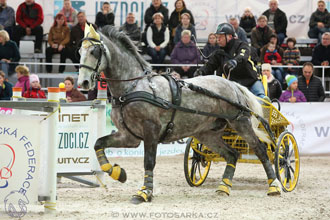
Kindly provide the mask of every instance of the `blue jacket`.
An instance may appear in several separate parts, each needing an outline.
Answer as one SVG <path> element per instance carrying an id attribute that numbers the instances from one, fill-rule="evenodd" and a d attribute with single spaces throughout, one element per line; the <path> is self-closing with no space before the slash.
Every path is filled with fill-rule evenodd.
<path id="1" fill-rule="evenodd" d="M 13 94 L 12 89 L 12 83 L 11 85 L 8 81 L 7 83 L 5 80 L 3 86 L 0 86 L 0 100 L 10 100 Z"/>
<path id="2" fill-rule="evenodd" d="M 4 26 L 4 28 L 11 27 L 15 26 L 15 12 L 13 8 L 8 6 L 6 6 L 0 13 L 0 25 Z"/>

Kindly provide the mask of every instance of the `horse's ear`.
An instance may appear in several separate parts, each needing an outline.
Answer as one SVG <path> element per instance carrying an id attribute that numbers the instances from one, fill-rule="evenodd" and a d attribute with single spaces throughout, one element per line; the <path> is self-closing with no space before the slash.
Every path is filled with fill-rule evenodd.
<path id="1" fill-rule="evenodd" d="M 87 23 L 86 21 L 85 25 L 84 34 L 84 38 L 88 37 L 88 35 L 90 32 L 90 27 Z"/>
<path id="2" fill-rule="evenodd" d="M 90 28 L 90 33 L 89 37 L 93 38 L 97 40 L 100 40 L 100 36 L 95 30 L 92 24 L 90 24 L 89 30 Z"/>

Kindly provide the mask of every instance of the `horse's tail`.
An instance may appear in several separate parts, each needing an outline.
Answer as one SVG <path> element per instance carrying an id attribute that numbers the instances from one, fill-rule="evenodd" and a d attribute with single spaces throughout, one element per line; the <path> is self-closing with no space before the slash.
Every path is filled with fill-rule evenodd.
<path id="1" fill-rule="evenodd" d="M 264 118 L 264 115 L 262 107 L 258 100 L 256 96 L 250 92 L 247 88 L 238 84 L 237 84 L 242 92 L 243 92 L 246 98 L 247 104 L 252 111 L 258 115 Z M 272 143 L 272 142 L 268 134 L 265 130 L 261 129 L 258 128 L 260 123 L 260 121 L 252 114 L 251 120 L 252 126 L 253 129 L 256 135 L 265 142 L 268 143 Z"/>

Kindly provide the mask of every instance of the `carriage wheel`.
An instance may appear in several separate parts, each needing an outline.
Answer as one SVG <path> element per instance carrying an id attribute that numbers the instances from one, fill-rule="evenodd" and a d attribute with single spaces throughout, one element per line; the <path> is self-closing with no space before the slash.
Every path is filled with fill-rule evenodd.
<path id="1" fill-rule="evenodd" d="M 206 161 L 204 156 L 195 151 L 192 147 L 192 146 L 196 147 L 199 151 L 204 152 L 206 151 L 205 146 L 198 141 L 197 139 L 193 138 L 189 138 L 186 146 L 184 158 L 184 172 L 187 183 L 191 186 L 197 186 L 195 187 L 202 185 L 206 179 L 210 169 L 211 163 L 211 161 Z"/>
<path id="2" fill-rule="evenodd" d="M 277 147 L 275 153 L 275 162 L 274 160 L 275 165 L 276 175 L 279 181 L 281 182 L 283 191 L 290 192 L 295 189 L 298 182 L 300 168 L 300 164 L 299 153 L 297 143 L 292 133 L 287 131 L 283 131 L 279 137 L 277 143 Z"/>

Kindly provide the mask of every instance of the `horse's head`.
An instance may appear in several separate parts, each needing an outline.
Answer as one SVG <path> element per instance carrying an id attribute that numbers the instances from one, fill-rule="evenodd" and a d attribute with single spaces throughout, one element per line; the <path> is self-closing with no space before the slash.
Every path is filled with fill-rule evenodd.
<path id="1" fill-rule="evenodd" d="M 85 30 L 85 36 L 82 40 L 82 45 L 79 51 L 81 56 L 80 61 L 79 75 L 78 80 L 78 84 L 81 88 L 86 89 L 93 89 L 95 86 L 96 80 L 99 76 L 100 72 L 104 71 L 106 67 L 107 63 L 106 53 L 106 49 L 100 39 L 100 35 L 95 31 L 92 25 L 88 26 L 86 23 Z"/>

